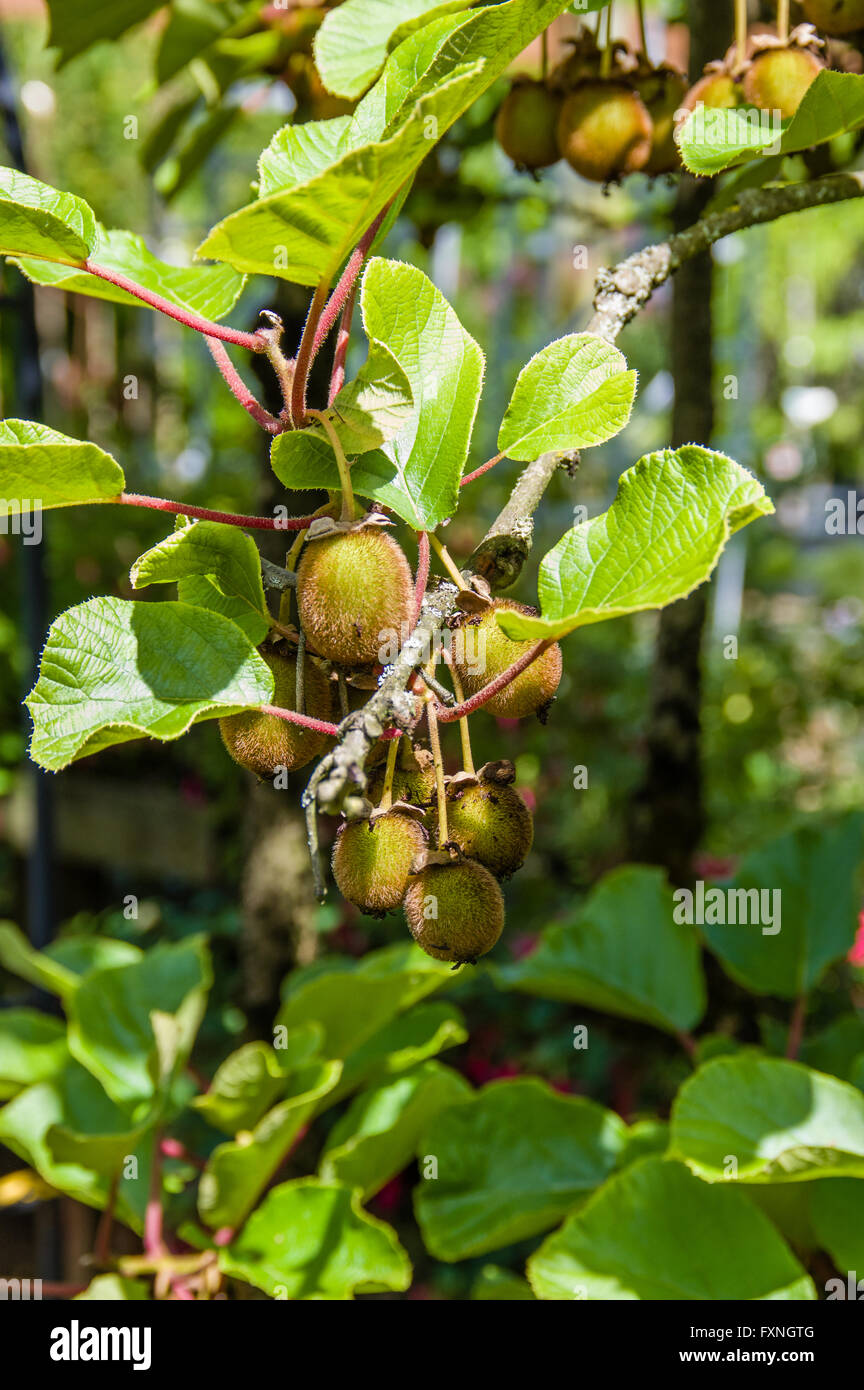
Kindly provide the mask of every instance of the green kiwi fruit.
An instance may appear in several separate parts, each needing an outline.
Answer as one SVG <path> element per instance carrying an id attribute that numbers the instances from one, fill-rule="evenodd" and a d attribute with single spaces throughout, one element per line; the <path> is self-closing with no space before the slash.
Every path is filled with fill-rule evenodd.
<path id="1" fill-rule="evenodd" d="M 496 139 L 503 150 L 518 167 L 533 171 L 554 165 L 561 157 L 557 141 L 557 124 L 561 106 L 560 98 L 543 83 L 525 79 L 516 80 L 498 111 L 495 126 Z"/>
<path id="2" fill-rule="evenodd" d="M 482 780 L 476 784 L 458 781 L 449 785 L 447 791 L 448 842 L 457 845 L 465 857 L 479 862 L 497 878 L 508 878 L 522 866 L 533 844 L 533 818 L 519 793 L 511 786 Z M 436 832 L 437 828 L 437 812 L 433 811 Z"/>
<path id="3" fill-rule="evenodd" d="M 652 154 L 653 127 L 649 113 L 638 92 L 624 81 L 596 79 L 581 82 L 564 100 L 558 123 L 558 144 L 563 156 L 575 171 L 588 180 L 604 184 L 644 168 Z"/>
<path id="4" fill-rule="evenodd" d="M 442 864 L 430 864 L 409 878 L 404 900 L 405 915 L 411 934 L 424 951 L 433 958 L 458 964 L 473 963 L 492 949 L 499 939 L 504 926 L 504 907 L 501 892 L 495 878 L 481 865 L 466 858 Z"/>
<path id="5" fill-rule="evenodd" d="M 391 811 L 371 819 L 351 821 L 343 825 L 337 834 L 332 857 L 332 868 L 335 881 L 343 896 L 366 913 L 379 916 L 399 906 L 403 899 L 414 861 L 425 847 L 426 837 L 421 824 L 411 816 L 397 811 Z"/>
<path id="6" fill-rule="evenodd" d="M 279 767 L 291 771 L 303 767 L 323 752 L 327 742 L 327 735 L 266 713 L 247 711 L 223 718 L 219 722 L 220 732 L 226 749 L 234 761 L 254 772 L 262 779 L 272 778 Z M 274 706 L 292 710 L 296 709 L 296 656 L 264 650 L 261 655 L 274 674 Z M 330 721 L 332 710 L 330 683 L 314 663 L 306 658 L 304 668 L 305 713 L 325 721 Z"/>
<path id="7" fill-rule="evenodd" d="M 531 640 L 514 640 L 505 635 L 496 620 L 496 612 L 512 611 L 533 616 L 535 611 L 510 599 L 497 599 L 480 615 L 466 619 L 459 630 L 464 640 L 453 640 L 453 657 L 467 698 L 476 694 L 526 654 L 536 643 Z M 560 646 L 556 642 L 508 685 L 492 697 L 483 707 L 496 717 L 519 718 L 545 711 L 556 694 L 561 678 L 563 666 Z"/>
<path id="8" fill-rule="evenodd" d="M 795 115 L 807 90 L 824 66 L 819 59 L 806 48 L 793 46 L 786 48 L 768 48 L 756 55 L 743 78 L 743 91 L 746 102 L 766 111 L 777 112 L 784 121 Z"/>
<path id="9" fill-rule="evenodd" d="M 835 36 L 848 34 L 864 28 L 864 0 L 802 0 L 805 17 L 811 23 L 829 35 Z"/>
<path id="10" fill-rule="evenodd" d="M 730 73 L 720 70 L 708 73 L 697 81 L 684 97 L 681 107 L 691 111 L 702 105 L 709 108 L 718 108 L 725 109 L 743 106 L 743 94 L 740 85 Z"/>
<path id="11" fill-rule="evenodd" d="M 297 574 L 297 598 L 300 621 L 312 652 L 347 667 L 378 664 L 385 633 L 407 631 L 413 614 L 413 581 L 408 561 L 398 544 L 376 525 L 354 531 L 340 532 L 310 541 L 304 548 Z"/>

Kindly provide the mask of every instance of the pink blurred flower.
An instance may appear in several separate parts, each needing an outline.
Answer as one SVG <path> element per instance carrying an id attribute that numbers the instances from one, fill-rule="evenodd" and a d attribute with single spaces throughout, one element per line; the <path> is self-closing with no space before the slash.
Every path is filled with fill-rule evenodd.
<path id="1" fill-rule="evenodd" d="M 864 911 L 859 913 L 858 924 L 855 941 L 846 958 L 850 964 L 856 965 L 864 967 Z"/>

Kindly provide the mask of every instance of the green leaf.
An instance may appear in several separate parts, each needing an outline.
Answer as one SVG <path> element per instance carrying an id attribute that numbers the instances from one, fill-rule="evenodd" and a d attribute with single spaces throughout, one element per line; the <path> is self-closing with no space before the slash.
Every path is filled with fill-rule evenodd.
<path id="1" fill-rule="evenodd" d="M 324 173 L 347 150 L 346 138 L 352 125 L 352 116 L 345 115 L 327 119 L 286 126 L 277 132 L 259 160 L 258 173 L 258 197 L 265 198 L 273 193 L 297 187 Z"/>
<path id="2" fill-rule="evenodd" d="M 330 1132 L 321 1160 L 319 1172 L 323 1180 L 340 1180 L 361 1190 L 366 1201 L 412 1161 L 422 1131 L 447 1107 L 471 1098 L 472 1088 L 455 1072 L 432 1060 L 397 1078 L 363 1091 L 352 1103 Z"/>
<path id="3" fill-rule="evenodd" d="M 521 372 L 497 439 L 500 452 L 515 461 L 531 462 L 548 452 L 567 452 L 602 443 L 619 433 L 629 420 L 637 384 L 637 373 L 626 369 L 626 359 L 618 349 L 594 334 L 582 333 L 556 340 L 533 357 Z"/>
<path id="4" fill-rule="evenodd" d="M 161 1102 L 149 1110 L 144 1118 L 135 1123 L 119 1112 L 115 1113 L 117 1128 L 104 1132 L 83 1132 L 61 1123 L 51 1125 L 45 1133 L 45 1145 L 54 1163 L 76 1167 L 97 1173 L 110 1180 L 121 1171 L 127 1158 L 140 1148 L 159 1122 L 164 1108 Z"/>
<path id="5" fill-rule="evenodd" d="M 251 1133 L 244 1133 L 235 1141 L 219 1145 L 210 1156 L 199 1183 L 198 1208 L 202 1220 L 213 1229 L 238 1226 L 255 1205 L 261 1193 L 286 1157 L 298 1135 L 311 1119 L 320 1101 L 337 1083 L 342 1068 L 338 1061 L 312 1062 L 291 1074 L 287 1083 L 288 1095 L 262 1118 Z"/>
<path id="6" fill-rule="evenodd" d="M 816 1292 L 811 1280 L 765 1216 L 740 1192 L 728 1187 L 711 1187 L 697 1180 L 682 1166 L 652 1156 L 632 1166 L 610 1181 L 535 1252 L 528 1262 L 528 1276 L 537 1298 L 552 1300 L 624 1301 L 815 1300 Z"/>
<path id="7" fill-rule="evenodd" d="M 240 1235 L 220 1255 L 220 1267 L 226 1274 L 254 1285 L 276 1299 L 346 1301 L 356 1292 L 406 1291 L 411 1281 L 411 1264 L 391 1228 L 362 1211 L 356 1193 L 340 1185 L 325 1185 L 310 1177 L 283 1184 L 272 1190 L 245 1225 Z"/>
<path id="8" fill-rule="evenodd" d="M 722 110 L 702 107 L 693 112 L 681 130 L 679 139 L 682 159 L 691 172 L 701 175 L 711 175 L 759 155 L 783 156 L 807 149 L 864 126 L 864 78 L 854 74 L 822 70 L 808 89 L 794 117 L 777 127 L 772 114 L 751 108 Z"/>
<path id="9" fill-rule="evenodd" d="M 152 1098 L 160 1079 L 160 1064 L 153 1013 L 174 1016 L 180 1030 L 173 1067 L 188 1058 L 202 1017 L 212 979 L 210 959 L 202 938 L 192 937 L 175 945 L 161 946 L 146 953 L 139 962 L 90 972 L 67 1003 L 69 1019 L 68 1039 L 71 1053 L 100 1080 L 109 1096 L 119 1103 Z"/>
<path id="10" fill-rule="evenodd" d="M 774 512 L 761 484 L 737 463 L 719 453 L 691 445 L 648 455 L 622 475 L 610 511 L 572 528 L 541 562 L 539 584 L 542 616 L 536 618 L 510 611 L 497 619 L 507 635 L 515 639 L 560 638 L 576 628 L 631 613 L 664 606 L 684 597 L 709 578 L 730 535 L 760 516 Z"/>
<path id="11" fill-rule="evenodd" d="M 810 1217 L 821 1247 L 829 1253 L 836 1268 L 842 1273 L 855 1271 L 857 1279 L 864 1279 L 864 1184 L 860 1180 L 836 1178 L 812 1184 L 810 1189 Z"/>
<path id="12" fill-rule="evenodd" d="M 143 287 L 161 296 L 180 309 L 217 321 L 225 316 L 238 300 L 246 278 L 228 266 L 175 266 L 154 257 L 140 237 L 126 230 L 106 230 L 97 224 L 97 236 L 89 258 L 92 263 L 121 273 Z M 138 308 L 152 308 L 142 300 L 104 279 L 68 265 L 16 255 L 9 259 L 34 283 Z"/>
<path id="13" fill-rule="evenodd" d="M 110 1274 L 105 1274 L 94 1277 L 85 1291 L 75 1296 L 73 1301 L 121 1301 L 150 1300 L 150 1293 L 148 1285 L 141 1281 Z"/>
<path id="14" fill-rule="evenodd" d="M 197 254 L 234 265 L 239 270 L 277 276 L 308 285 L 331 281 L 372 222 L 408 182 L 437 140 L 566 6 L 565 0 L 511 0 L 503 4 L 437 21 L 413 34 L 390 55 L 381 79 L 359 106 L 344 140 L 345 149 L 336 162 L 313 174 L 289 189 L 267 195 L 220 222 L 208 235 Z M 275 157 L 285 166 L 277 145 Z"/>
<path id="15" fill-rule="evenodd" d="M 526 1280 L 508 1270 L 488 1263 L 481 1270 L 472 1286 L 471 1297 L 472 1301 L 534 1301 L 535 1296 Z"/>
<path id="16" fill-rule="evenodd" d="M 469 8 L 474 0 L 346 0 L 341 6 L 327 14 L 316 36 L 314 48 L 315 60 L 323 83 L 330 92 L 349 99 L 361 96 L 378 75 L 385 62 L 395 34 L 405 26 L 428 22 Z"/>
<path id="17" fill-rule="evenodd" d="M 160 85 L 164 84 L 205 51 L 212 43 L 230 30 L 252 8 L 242 0 L 201 0 L 172 0 L 169 19 L 163 30 L 156 59 L 156 76 Z"/>
<path id="18" fill-rule="evenodd" d="M 672 1110 L 670 1156 L 682 1159 L 696 1173 L 710 1183 L 735 1178 L 750 1182 L 792 1182 L 832 1176 L 864 1176 L 864 1095 L 854 1087 L 795 1062 L 744 1054 L 734 1057 L 720 1057 L 704 1065 L 681 1087 Z"/>
<path id="19" fill-rule="evenodd" d="M 773 921 L 769 926 L 760 901 L 759 925 L 711 925 L 706 904 L 704 935 L 711 949 L 719 956 L 728 974 L 754 992 L 792 999 L 811 990 L 832 962 L 844 957 L 854 942 L 860 905 L 859 880 L 864 819 L 858 812 L 849 814 L 833 825 L 806 825 L 751 853 L 743 862 L 731 887 L 753 895 L 767 893 Z"/>
<path id="20" fill-rule="evenodd" d="M 857 1013 L 840 1016 L 820 1032 L 810 1033 L 803 1039 L 796 1058 L 819 1071 L 830 1073 L 853 1083 L 859 1057 L 864 1051 L 864 1015 Z M 784 1056 L 788 1038 L 789 1027 L 772 1018 L 760 1019 L 760 1026 L 766 1049 L 776 1055 Z"/>
<path id="21" fill-rule="evenodd" d="M 362 285 L 361 304 L 365 329 L 370 341 L 385 344 L 407 377 L 414 404 L 406 423 L 379 451 L 360 457 L 351 467 L 352 484 L 356 492 L 389 507 L 416 529 L 432 530 L 457 510 L 459 483 L 467 456 L 483 382 L 484 360 L 481 350 L 460 323 L 452 308 L 427 277 L 411 266 L 374 257 L 368 265 Z M 332 451 L 323 443 L 310 451 L 311 431 L 283 433 L 274 440 L 272 457 L 275 474 L 289 488 L 340 486 Z"/>
<path id="22" fill-rule="evenodd" d="M 22 511 L 113 501 L 125 489 L 124 472 L 113 458 L 95 444 L 72 439 L 42 424 L 16 419 L 0 421 L 0 515 L 16 515 Z"/>
<path id="23" fill-rule="evenodd" d="M 362 1044 L 348 1053 L 339 1084 L 329 1099 L 333 1104 L 361 1086 L 383 1083 L 386 1079 L 399 1075 L 448 1048 L 466 1042 L 468 1035 L 461 1012 L 448 1003 L 437 1002 L 415 1007 L 383 1026 Z"/>
<path id="24" fill-rule="evenodd" d="M 427 1248 L 436 1259 L 455 1261 L 494 1250 L 549 1229 L 611 1173 L 625 1141 L 626 1128 L 618 1116 L 589 1100 L 558 1095 L 537 1079 L 494 1082 L 478 1093 L 473 1101 L 459 1104 L 441 1113 L 422 1137 L 417 1151 L 422 1180 L 415 1192 L 415 1210 Z"/>
<path id="25" fill-rule="evenodd" d="M 79 267 L 86 259 L 99 238 L 98 222 L 88 204 L 74 195 L 59 191 L 12 168 L 0 167 L 0 254 L 13 255 L 20 254 L 41 257 Z"/>
<path id="26" fill-rule="evenodd" d="M 207 1092 L 195 1098 L 191 1103 L 209 1124 L 232 1136 L 252 1129 L 286 1089 L 289 1080 L 282 1055 L 263 1042 L 253 1041 L 232 1052 L 219 1067 Z"/>
<path id="27" fill-rule="evenodd" d="M 46 954 L 35 950 L 17 926 L 10 922 L 0 922 L 0 965 L 11 973 L 64 999 L 78 988 L 79 981 L 75 973 L 62 964 L 56 962 Z"/>
<path id="28" fill-rule="evenodd" d="M 318 1022 L 323 1030 L 322 1052 L 325 1056 L 343 1058 L 361 1046 L 395 1017 L 432 992 L 452 982 L 452 972 L 445 962 L 434 961 L 413 944 L 405 943 L 370 953 L 360 963 L 334 970 L 329 962 L 323 962 L 321 971 L 305 977 L 300 971 L 286 981 L 288 992 L 277 1016 L 276 1027 L 290 1030 L 310 1021 Z"/>
<path id="29" fill-rule="evenodd" d="M 143 958 L 143 951 L 131 942 L 98 936 L 69 935 L 56 938 L 43 949 L 42 956 L 80 977 L 95 969 L 135 962 Z"/>
<path id="30" fill-rule="evenodd" d="M 53 771 L 108 746 L 146 735 L 165 741 L 177 738 L 202 719 L 219 717 L 273 701 L 273 675 L 247 638 L 231 620 L 181 602 L 137 603 L 111 598 L 95 598 L 68 611 L 53 622 L 41 659 L 39 678 L 26 703 L 35 726 L 29 756 L 41 766 Z"/>
<path id="31" fill-rule="evenodd" d="M 9 1008 L 0 1011 L 0 1087 L 5 1095 L 10 1094 L 9 1086 L 18 1089 L 55 1076 L 64 1066 L 68 1058 L 64 1026 L 59 1020 L 33 1009 L 25 1008 Z"/>
<path id="32" fill-rule="evenodd" d="M 262 642 L 271 626 L 262 582 L 260 554 L 253 540 L 238 528 L 207 521 L 193 521 L 179 516 L 174 532 L 138 559 L 130 571 L 130 583 L 137 589 L 155 583 L 181 582 L 189 578 L 208 577 L 220 600 L 225 600 L 233 618 L 255 645 Z M 190 593 L 187 589 L 181 596 L 187 602 Z"/>
<path id="33" fill-rule="evenodd" d="M 59 48 L 61 62 L 65 62 L 81 53 L 99 41 L 116 39 L 134 26 L 140 23 L 161 6 L 163 0 L 88 0 L 85 5 L 76 4 L 73 0 L 47 0 L 50 19 L 49 46 Z"/>
<path id="34" fill-rule="evenodd" d="M 358 375 L 342 389 L 329 409 L 323 412 L 337 435 L 346 454 L 356 454 L 374 449 L 398 433 L 413 411 L 413 397 L 408 378 L 388 347 L 374 338 L 366 323 L 367 335 L 370 339 L 369 355 Z M 276 437 L 273 442 L 274 471 L 277 460 L 288 475 L 300 475 L 301 481 L 288 484 L 298 488 L 330 486 L 320 480 L 323 474 L 336 480 L 334 486 L 339 486 L 339 477 L 329 438 L 322 425 L 317 423 L 301 431 L 292 431 Z M 329 466 L 322 466 L 322 456 Z"/>
<path id="35" fill-rule="evenodd" d="M 582 907 L 567 920 L 554 923 L 543 931 L 539 948 L 519 962 L 492 968 L 497 983 L 505 989 L 516 989 L 529 994 L 570 1002 L 648 1023 L 673 1034 L 693 1028 L 703 1016 L 706 1002 L 698 939 L 694 929 L 674 923 L 672 891 L 660 869 L 627 865 L 607 874 Z"/>

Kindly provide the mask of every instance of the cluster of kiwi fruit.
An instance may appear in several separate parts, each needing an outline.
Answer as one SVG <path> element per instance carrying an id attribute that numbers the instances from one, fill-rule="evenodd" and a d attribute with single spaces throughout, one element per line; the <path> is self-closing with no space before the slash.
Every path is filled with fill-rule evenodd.
<path id="1" fill-rule="evenodd" d="M 502 761 L 474 770 L 465 720 L 462 728 L 463 771 L 445 777 L 437 721 L 428 687 L 418 680 L 413 690 L 416 716 L 411 733 L 379 739 L 368 758 L 366 796 L 354 798 L 337 832 L 332 857 L 333 878 L 345 898 L 365 913 L 380 917 L 402 906 L 411 935 L 429 956 L 455 964 L 474 963 L 497 943 L 505 921 L 500 883 L 522 866 L 534 840 L 531 814 L 516 788 L 513 764 Z M 364 704 L 382 671 L 382 650 L 391 633 L 411 631 L 416 602 L 410 565 L 398 543 L 382 528 L 380 515 L 334 525 L 323 534 L 307 533 L 296 569 L 297 630 L 287 626 L 284 604 L 277 639 L 272 635 L 259 650 L 274 673 L 275 705 L 330 724 L 340 707 Z M 492 599 L 465 589 L 452 622 L 447 657 L 456 699 L 478 692 L 520 659 L 533 644 L 508 638 L 495 620 L 502 608 L 530 611 L 508 599 Z M 305 766 L 328 750 L 329 734 L 254 709 L 220 720 L 223 743 L 233 759 L 264 780 Z M 480 708 L 499 717 L 545 716 L 562 676 L 561 652 L 556 643 Z"/>

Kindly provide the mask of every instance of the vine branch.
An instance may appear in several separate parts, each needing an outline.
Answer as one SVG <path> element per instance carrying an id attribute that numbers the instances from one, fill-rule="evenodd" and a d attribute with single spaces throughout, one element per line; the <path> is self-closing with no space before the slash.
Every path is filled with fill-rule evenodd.
<path id="1" fill-rule="evenodd" d="M 250 333 L 223 326 L 186 309 L 181 308 L 162 296 L 139 285 L 120 272 L 101 266 L 87 259 L 82 267 L 87 272 L 112 284 L 164 314 L 191 328 L 208 336 L 243 347 L 255 353 L 265 352 L 267 345 L 266 339 L 260 332 Z"/>

